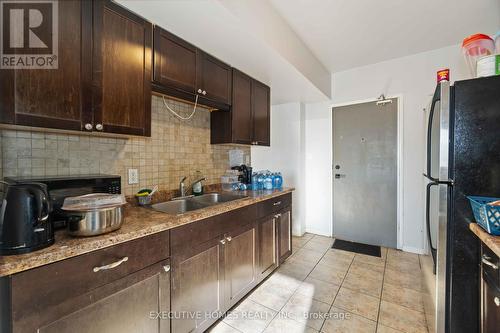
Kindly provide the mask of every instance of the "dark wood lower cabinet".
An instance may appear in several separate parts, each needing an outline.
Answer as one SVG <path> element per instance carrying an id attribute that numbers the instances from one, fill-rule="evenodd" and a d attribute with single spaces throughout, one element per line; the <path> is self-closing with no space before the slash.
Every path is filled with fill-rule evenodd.
<path id="1" fill-rule="evenodd" d="M 259 250 L 259 274 L 261 279 L 265 278 L 268 275 L 275 269 L 279 266 L 278 258 L 277 245 L 278 241 L 276 235 L 277 226 L 276 219 L 273 215 L 266 217 L 261 219 L 258 223 L 258 236 L 259 242 L 258 246 Z"/>
<path id="2" fill-rule="evenodd" d="M 176 253 L 172 258 L 173 267 L 172 278 L 172 310 L 175 316 L 172 321 L 172 331 L 177 333 L 186 332 L 202 332 L 217 320 L 213 313 L 222 313 L 224 309 L 224 274 L 223 267 L 224 263 L 223 256 L 223 238 L 217 237 L 199 245 L 189 244 Z"/>
<path id="3" fill-rule="evenodd" d="M 231 232 L 225 238 L 226 242 L 224 246 L 225 262 L 225 274 L 226 296 L 229 308 L 235 304 L 251 290 L 256 284 L 258 275 L 257 272 L 257 224 L 253 223 Z"/>
<path id="4" fill-rule="evenodd" d="M 285 209 L 277 215 L 278 223 L 278 233 L 279 255 L 279 259 L 280 263 L 284 262 L 292 253 L 291 228 L 292 222 L 291 211 L 291 207 Z"/>

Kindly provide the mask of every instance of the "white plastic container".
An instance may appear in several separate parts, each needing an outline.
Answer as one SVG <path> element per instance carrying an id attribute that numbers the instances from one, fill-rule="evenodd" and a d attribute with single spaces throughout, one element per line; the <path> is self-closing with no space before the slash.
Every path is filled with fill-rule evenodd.
<path id="1" fill-rule="evenodd" d="M 495 49 L 495 45 L 493 39 L 486 35 L 482 34 L 475 34 L 464 39 L 462 46 L 463 53 L 470 72 L 473 77 L 476 77 L 477 73 L 477 60 L 482 57 L 488 56 L 494 54 Z"/>
<path id="2" fill-rule="evenodd" d="M 477 64 L 477 77 L 486 77 L 500 74 L 500 55 L 489 55 L 491 56 L 486 56 L 478 59 Z"/>

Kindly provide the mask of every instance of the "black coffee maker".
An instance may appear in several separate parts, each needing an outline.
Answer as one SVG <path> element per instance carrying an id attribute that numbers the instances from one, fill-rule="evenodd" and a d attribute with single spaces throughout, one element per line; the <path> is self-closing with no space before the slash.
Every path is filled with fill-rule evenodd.
<path id="1" fill-rule="evenodd" d="M 54 234 L 50 216 L 51 210 L 51 206 L 46 185 L 39 183 L 25 183 L 13 184 L 1 181 L 0 186 L 0 255 L 20 254 L 37 250 L 54 244 Z"/>
<path id="2" fill-rule="evenodd" d="M 239 181 L 244 184 L 251 184 L 252 182 L 252 167 L 244 165 L 236 166 L 235 166 L 230 169 L 237 170 L 240 172 L 239 178 Z"/>

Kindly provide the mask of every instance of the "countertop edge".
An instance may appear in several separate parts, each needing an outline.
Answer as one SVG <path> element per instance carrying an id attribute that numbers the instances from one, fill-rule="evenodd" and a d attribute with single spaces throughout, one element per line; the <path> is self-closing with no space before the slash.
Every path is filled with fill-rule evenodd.
<path id="1" fill-rule="evenodd" d="M 132 231 L 128 233 L 119 233 L 113 232 L 105 235 L 97 236 L 100 239 L 94 238 L 88 238 L 91 242 L 83 243 L 83 246 L 75 245 L 65 251 L 63 247 L 58 248 L 60 253 L 48 251 L 43 253 L 37 253 L 37 251 L 22 255 L 6 256 L 0 256 L 0 278 L 13 275 L 19 273 L 82 255 L 123 243 L 151 235 L 169 230 L 206 219 L 238 209 L 290 193 L 294 192 L 296 188 L 284 188 L 283 190 L 270 193 L 263 193 L 261 196 L 255 197 L 250 196 L 246 198 L 224 204 L 209 207 L 201 211 L 178 216 L 152 211 L 151 214 L 155 214 L 158 217 L 165 216 L 165 223 L 159 223 L 145 228 L 138 231 Z M 5 260 L 11 258 L 17 257 L 20 261 L 5 262 Z M 168 223 L 173 219 L 181 220 L 176 224 Z M 135 207 L 131 209 L 143 210 L 149 208 Z M 85 241 L 86 238 L 78 238 Z M 90 245 L 95 243 L 95 247 Z M 25 263 L 23 265 L 23 259 L 25 259 Z"/>
<path id="2" fill-rule="evenodd" d="M 485 230 L 484 230 L 476 223 L 469 223 L 469 228 L 480 240 L 498 256 L 500 257 L 500 236 L 496 236 L 488 234 Z"/>

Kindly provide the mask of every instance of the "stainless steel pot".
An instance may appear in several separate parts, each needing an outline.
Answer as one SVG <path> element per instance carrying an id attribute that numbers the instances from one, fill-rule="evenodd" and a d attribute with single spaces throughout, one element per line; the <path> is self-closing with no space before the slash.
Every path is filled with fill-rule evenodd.
<path id="1" fill-rule="evenodd" d="M 117 207 L 93 209 L 94 210 L 71 211 L 67 211 L 68 233 L 73 236 L 94 236 L 103 234 L 114 231 L 120 228 L 124 220 L 124 210 L 123 206 L 117 206 Z"/>

